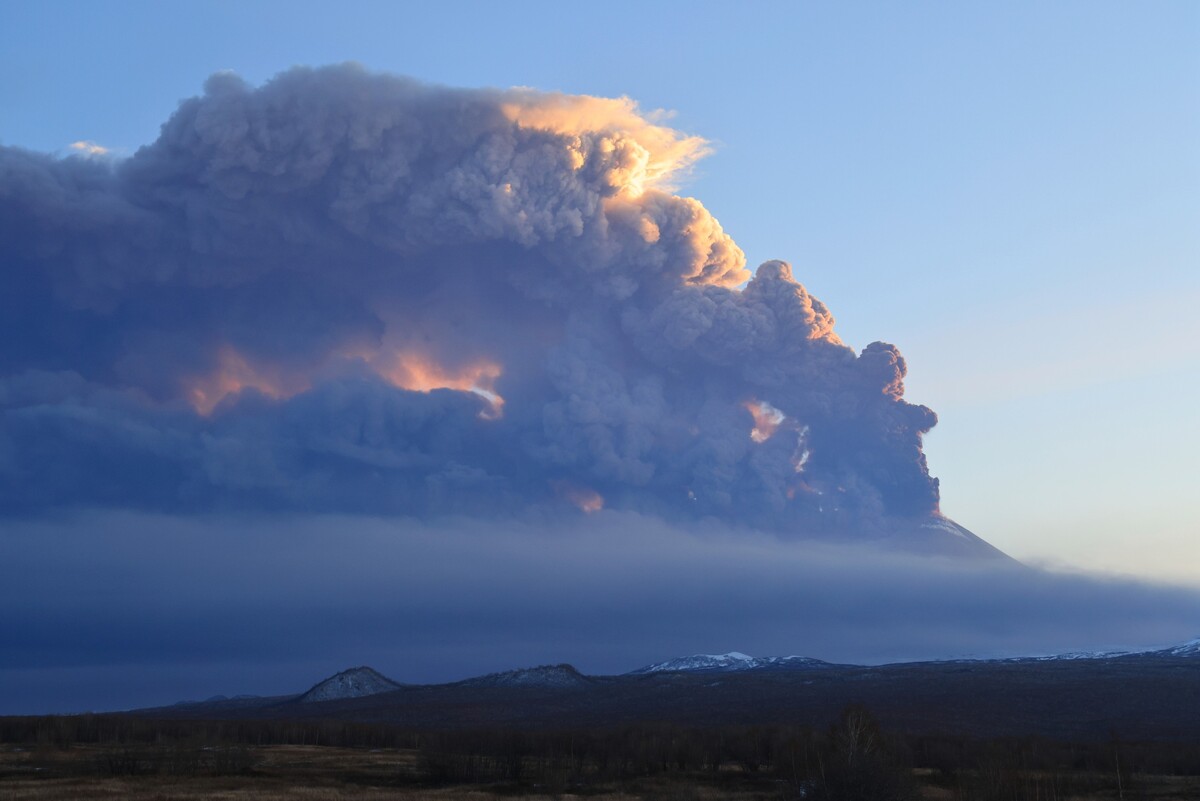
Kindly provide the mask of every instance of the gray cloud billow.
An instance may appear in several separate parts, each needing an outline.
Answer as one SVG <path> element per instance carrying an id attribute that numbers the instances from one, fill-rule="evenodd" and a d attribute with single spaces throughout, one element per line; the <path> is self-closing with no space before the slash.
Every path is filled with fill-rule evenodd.
<path id="1" fill-rule="evenodd" d="M 229 74 L 216 74 L 165 123 L 158 139 L 122 161 L 89 155 L 62 158 L 0 147 L 0 251 L 5 262 L 0 317 L 0 510 L 17 515 L 70 506 L 135 508 L 173 512 L 282 509 L 416 515 L 523 513 L 530 509 L 618 509 L 680 521 L 714 519 L 795 536 L 881 535 L 938 522 L 938 480 L 930 476 L 920 443 L 937 416 L 903 399 L 904 359 L 893 345 L 873 343 L 857 354 L 838 339 L 830 311 L 799 284 L 785 262 L 767 262 L 751 275 L 741 251 L 699 201 L 673 194 L 671 182 L 707 151 L 703 141 L 669 129 L 627 101 L 513 90 L 452 90 L 343 66 L 287 71 L 258 89 Z"/>

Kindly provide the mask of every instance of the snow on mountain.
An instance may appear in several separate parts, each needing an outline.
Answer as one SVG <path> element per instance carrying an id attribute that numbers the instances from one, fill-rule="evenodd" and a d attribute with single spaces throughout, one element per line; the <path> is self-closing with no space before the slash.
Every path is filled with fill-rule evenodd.
<path id="1" fill-rule="evenodd" d="M 996 662 L 1034 662 L 1057 661 L 1096 660 L 1143 656 L 1183 656 L 1187 657 L 1200 656 L 1200 637 L 1176 646 L 1164 648 L 1145 648 L 1129 650 L 1076 651 L 1045 655 L 992 658 L 970 658 L 946 660 L 961 663 Z"/>
<path id="2" fill-rule="evenodd" d="M 809 669 L 831 667 L 831 663 L 816 659 L 798 656 L 776 657 L 755 657 L 738 652 L 717 655 L 701 654 L 677 658 L 631 670 L 627 675 L 696 671 L 729 672 L 765 669 Z M 1141 655 L 1148 656 L 1175 656 L 1200 657 L 1200 637 L 1177 646 L 1161 649 L 1090 651 L 1067 652 L 1059 654 L 992 658 L 965 658 L 941 660 L 933 660 L 959 663 L 1068 661 L 1077 660 L 1098 660 Z"/>
<path id="3" fill-rule="evenodd" d="M 1104 659 L 1131 656 L 1200 656 L 1200 637 L 1176 646 L 1164 648 L 1086 652 L 1073 652 L 1056 655 L 1029 658 L 1038 661 L 1059 660 Z"/>
<path id="4" fill-rule="evenodd" d="M 363 666 L 343 671 L 319 682 L 297 699 L 301 703 L 357 698 L 374 695 L 400 689 L 402 685 L 386 677 L 369 667 Z"/>
<path id="5" fill-rule="evenodd" d="M 767 657 L 755 657 L 739 652 L 731 652 L 717 655 L 700 654 L 672 659 L 664 662 L 653 664 L 631 671 L 629 675 L 667 672 L 708 671 L 730 672 L 771 668 L 816 668 L 828 666 L 828 662 L 801 656 Z"/>
<path id="6" fill-rule="evenodd" d="M 938 513 L 927 516 L 895 520 L 873 540 L 878 546 L 903 552 L 954 558 L 979 559 L 1016 566 L 1021 564 L 985 540 L 949 518 Z"/>
<path id="7" fill-rule="evenodd" d="M 570 664 L 561 664 L 557 665 L 546 665 L 495 673 L 459 682 L 461 686 L 486 687 L 573 687 L 587 684 L 591 681 Z"/>
<path id="8" fill-rule="evenodd" d="M 1200 657 L 1200 637 L 1177 646 L 1163 650 L 1162 653 L 1174 656 L 1196 656 Z"/>
<path id="9" fill-rule="evenodd" d="M 1015 661 L 1060 661 L 1106 659 L 1132 655 L 1147 652 L 1139 651 L 1112 650 L 1114 651 L 1093 651 L 1071 652 L 1059 654 L 1030 657 L 1020 657 Z"/>

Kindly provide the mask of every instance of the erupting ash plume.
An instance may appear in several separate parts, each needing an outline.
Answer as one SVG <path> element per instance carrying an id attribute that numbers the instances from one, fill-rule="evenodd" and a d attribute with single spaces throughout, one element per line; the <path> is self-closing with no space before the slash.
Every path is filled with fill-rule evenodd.
<path id="1" fill-rule="evenodd" d="M 530 91 L 452 90 L 344 67 L 290 70 L 256 90 L 230 74 L 216 74 L 165 123 L 158 140 L 123 161 L 98 155 L 61 157 L 0 148 L 0 240 L 5 266 L 0 325 L 6 346 L 0 354 L 0 507 L 10 512 L 68 505 L 162 509 L 275 508 L 423 515 L 512 513 L 534 507 L 559 508 L 566 515 L 616 508 L 679 520 L 716 519 L 797 536 L 874 536 L 922 530 L 979 542 L 938 515 L 938 482 L 927 471 L 921 438 L 937 421 L 932 410 L 903 400 L 905 361 L 894 346 L 876 341 L 857 354 L 837 337 L 831 313 L 777 260 L 748 272 L 743 253 L 699 202 L 671 190 L 707 146 L 666 126 L 631 102 Z"/>

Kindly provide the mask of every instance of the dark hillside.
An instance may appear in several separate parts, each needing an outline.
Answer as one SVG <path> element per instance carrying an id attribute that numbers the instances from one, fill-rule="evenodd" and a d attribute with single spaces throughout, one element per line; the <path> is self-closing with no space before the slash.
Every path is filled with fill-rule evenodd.
<path id="1" fill-rule="evenodd" d="M 847 704 L 861 704 L 871 709 L 888 729 L 904 733 L 985 736 L 1043 736 L 1067 739 L 1102 739 L 1114 736 L 1145 740 L 1200 740 L 1200 659 L 1157 655 L 1138 655 L 1104 659 L 1035 661 L 910 663 L 875 667 L 840 666 L 809 670 L 766 670 L 732 673 L 671 673 L 581 678 L 570 683 L 514 684 L 493 681 L 407 687 L 368 697 L 299 704 L 293 697 L 196 704 L 138 711 L 137 715 L 177 718 L 328 720 L 383 723 L 423 729 L 500 728 L 543 729 L 659 723 L 686 725 L 828 725 Z"/>

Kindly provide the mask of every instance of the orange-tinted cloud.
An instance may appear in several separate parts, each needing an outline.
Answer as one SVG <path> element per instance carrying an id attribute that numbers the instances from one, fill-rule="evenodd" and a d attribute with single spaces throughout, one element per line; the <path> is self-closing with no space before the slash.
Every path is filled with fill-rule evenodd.
<path id="1" fill-rule="evenodd" d="M 449 389 L 473 392 L 488 401 L 490 408 L 480 414 L 486 419 L 497 419 L 503 415 L 504 399 L 495 391 L 495 381 L 503 374 L 500 364 L 484 359 L 479 359 L 454 368 L 441 365 L 428 356 L 412 351 L 399 351 L 387 354 L 378 354 L 367 359 L 368 364 L 382 377 L 396 387 L 412 391 L 427 392 L 437 389 Z"/>
<path id="2" fill-rule="evenodd" d="M 613 98 L 538 92 L 517 89 L 507 92 L 500 109 L 508 118 L 522 127 L 549 131 L 574 138 L 572 149 L 573 166 L 577 170 L 582 168 L 590 158 L 602 160 L 609 168 L 605 174 L 613 189 L 636 197 L 649 188 L 671 189 L 673 177 L 685 172 L 698 160 L 711 152 L 708 144 L 702 137 L 688 136 L 656 122 L 668 116 L 665 112 L 641 113 L 636 102 L 627 97 Z"/>
<path id="3" fill-rule="evenodd" d="M 601 511 L 604 507 L 605 502 L 603 496 L 591 488 L 576 485 L 562 481 L 554 483 L 555 490 L 560 497 L 567 501 L 586 514 L 591 514 Z"/>
<path id="4" fill-rule="evenodd" d="M 269 397 L 277 399 L 288 398 L 309 388 L 308 378 L 287 374 L 279 368 L 271 365 L 252 363 L 232 346 L 224 345 L 218 349 L 216 370 L 205 376 L 192 376 L 182 380 L 184 397 L 198 413 L 205 416 L 209 415 L 222 400 L 247 388 L 252 388 Z"/>
<path id="5" fill-rule="evenodd" d="M 754 425 L 750 433 L 751 439 L 757 443 L 762 443 L 771 438 L 785 419 L 785 415 L 779 410 L 765 401 L 746 401 L 743 405 L 753 417 Z"/>

